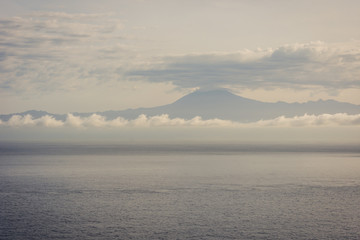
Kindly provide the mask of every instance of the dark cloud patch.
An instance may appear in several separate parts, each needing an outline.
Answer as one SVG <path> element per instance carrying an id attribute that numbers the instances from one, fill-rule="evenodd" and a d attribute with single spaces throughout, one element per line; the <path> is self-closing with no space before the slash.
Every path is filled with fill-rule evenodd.
<path id="1" fill-rule="evenodd" d="M 334 46 L 329 46 L 325 43 L 317 42 L 316 43 L 289 45 L 274 49 L 241 52 L 228 54 L 217 54 L 189 55 L 164 58 L 162 63 L 158 64 L 146 69 L 140 69 L 128 72 L 128 76 L 135 79 L 143 78 L 153 82 L 171 82 L 180 87 L 186 88 L 197 87 L 222 87 L 230 85 L 241 86 L 249 88 L 260 88 L 268 86 L 273 87 L 280 87 L 303 88 L 307 86 L 319 86 L 331 89 L 338 88 L 360 87 L 360 65 L 359 50 L 355 48 L 341 48 Z"/>

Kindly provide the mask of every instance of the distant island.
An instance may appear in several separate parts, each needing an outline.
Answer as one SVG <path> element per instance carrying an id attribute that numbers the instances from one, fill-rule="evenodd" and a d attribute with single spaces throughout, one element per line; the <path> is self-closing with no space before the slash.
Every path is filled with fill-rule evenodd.
<path id="1" fill-rule="evenodd" d="M 360 105 L 358 105 L 332 100 L 325 100 L 311 101 L 304 103 L 292 103 L 280 102 L 272 103 L 259 101 L 246 98 L 236 95 L 225 89 L 216 89 L 205 91 L 199 90 L 185 96 L 170 104 L 156 107 L 131 109 L 117 111 L 113 110 L 104 112 L 72 113 L 74 116 L 87 117 L 95 113 L 104 117 L 109 120 L 114 119 L 118 117 L 122 117 L 126 119 L 134 119 L 143 114 L 151 117 L 156 115 L 167 114 L 172 118 L 179 118 L 190 119 L 200 115 L 204 119 L 212 119 L 216 118 L 246 123 L 255 121 L 271 119 L 281 116 L 289 117 L 300 116 L 307 114 L 317 115 L 322 114 L 334 114 L 339 113 L 356 114 L 360 114 Z M 67 114 L 56 114 L 43 111 L 31 110 L 25 112 L 2 115 L 0 115 L 0 120 L 4 121 L 8 121 L 12 116 L 17 115 L 21 116 L 30 115 L 35 119 L 47 115 L 51 116 L 58 120 L 66 120 Z"/>

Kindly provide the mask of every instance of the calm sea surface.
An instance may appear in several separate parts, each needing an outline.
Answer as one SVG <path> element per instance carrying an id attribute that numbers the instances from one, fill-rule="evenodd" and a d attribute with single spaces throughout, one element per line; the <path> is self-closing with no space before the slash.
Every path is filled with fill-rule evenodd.
<path id="1" fill-rule="evenodd" d="M 7 144 L 1 143 L 0 148 L 0 239 L 151 239 L 360 239 L 360 154 L 357 148 L 302 146 L 290 148 L 284 146 L 256 146 L 252 145 L 228 146 L 203 145 L 199 146 L 96 145 Z"/>

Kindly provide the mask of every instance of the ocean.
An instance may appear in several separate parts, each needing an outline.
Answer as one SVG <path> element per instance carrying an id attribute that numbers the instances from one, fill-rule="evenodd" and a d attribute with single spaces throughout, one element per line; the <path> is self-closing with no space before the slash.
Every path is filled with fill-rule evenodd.
<path id="1" fill-rule="evenodd" d="M 108 144 L 10 143 L 1 142 L 0 147 L 0 240 L 33 239 L 307 239 L 360 239 L 360 150 L 357 146 L 275 145 L 238 144 L 231 145 L 203 144 L 153 144 Z"/>

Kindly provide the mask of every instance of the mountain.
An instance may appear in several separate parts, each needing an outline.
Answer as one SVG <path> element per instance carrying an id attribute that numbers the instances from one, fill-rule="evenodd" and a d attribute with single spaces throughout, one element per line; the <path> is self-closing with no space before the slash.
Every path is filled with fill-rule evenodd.
<path id="1" fill-rule="evenodd" d="M 200 116 L 204 119 L 208 119 L 217 118 L 243 122 L 257 121 L 263 119 L 271 119 L 280 116 L 284 116 L 288 117 L 299 116 L 306 114 L 333 114 L 337 113 L 360 114 L 360 106 L 348 103 L 339 102 L 332 100 L 326 100 L 312 101 L 304 103 L 289 103 L 283 102 L 271 103 L 258 101 L 241 97 L 234 94 L 224 89 L 218 89 L 207 91 L 197 91 L 189 94 L 183 97 L 171 104 L 150 108 L 129 109 L 120 111 L 113 111 L 97 112 L 95 113 L 104 116 L 108 119 L 113 119 L 120 116 L 127 119 L 132 119 L 137 118 L 140 114 L 144 114 L 148 116 L 167 114 L 172 118 L 178 117 L 188 119 L 192 118 L 196 116 Z M 35 111 L 33 110 L 17 114 L 22 116 L 29 114 L 36 118 L 46 115 L 52 116 L 57 119 L 62 120 L 66 119 L 66 115 L 53 114 L 42 111 Z M 0 115 L 1 121 L 7 121 L 13 114 Z M 89 116 L 94 113 L 72 113 L 75 115 L 85 117 Z"/>

